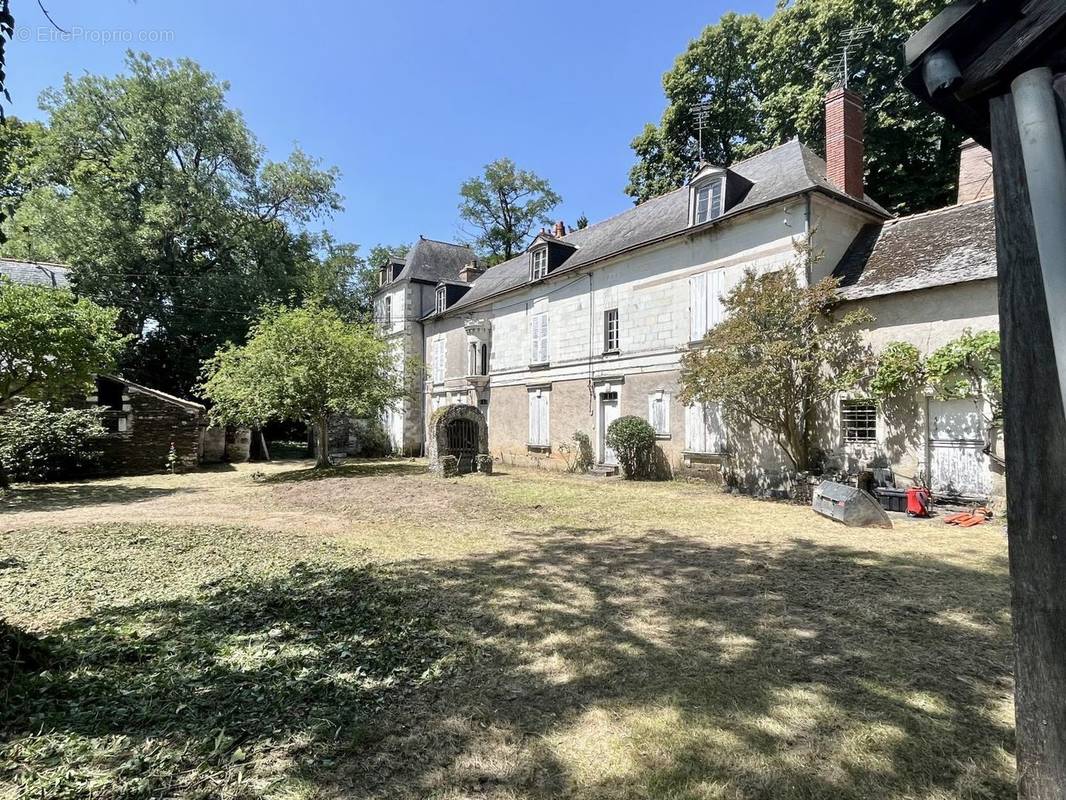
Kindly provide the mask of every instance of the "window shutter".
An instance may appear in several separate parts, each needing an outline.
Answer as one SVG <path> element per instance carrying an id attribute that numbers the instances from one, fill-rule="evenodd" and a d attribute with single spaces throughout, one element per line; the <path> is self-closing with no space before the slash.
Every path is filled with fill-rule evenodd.
<path id="1" fill-rule="evenodd" d="M 725 314 L 721 299 L 724 289 L 724 271 L 719 269 L 708 274 L 709 284 L 707 292 L 708 312 L 707 329 L 713 328 L 724 320 Z"/>
<path id="2" fill-rule="evenodd" d="M 720 405 L 716 403 L 706 403 L 703 411 L 705 431 L 706 452 L 721 453 L 725 451 L 726 441 L 724 421 Z"/>
<path id="3" fill-rule="evenodd" d="M 537 444 L 539 437 L 539 423 L 538 398 L 536 392 L 528 392 L 528 402 L 529 406 L 528 413 L 528 440 L 530 444 Z"/>
<path id="4" fill-rule="evenodd" d="M 530 327 L 531 363 L 536 364 L 548 362 L 548 321 L 547 312 L 542 312 L 531 316 Z"/>
<path id="5" fill-rule="evenodd" d="M 550 393 L 545 392 L 541 394 L 541 438 L 540 443 L 547 446 L 550 442 L 549 409 Z"/>
<path id="6" fill-rule="evenodd" d="M 697 403 L 685 407 L 685 450 L 692 452 L 705 452 L 705 435 L 706 429 L 704 423 L 702 405 Z"/>
<path id="7" fill-rule="evenodd" d="M 535 314 L 530 317 L 530 363 L 536 364 L 540 362 L 541 322 L 542 314 Z"/>
<path id="8" fill-rule="evenodd" d="M 690 298 L 690 341 L 697 341 L 702 339 L 707 330 L 707 273 L 702 273 L 689 278 Z"/>
<path id="9" fill-rule="evenodd" d="M 548 446 L 549 432 L 549 423 L 548 414 L 549 394 L 543 390 L 529 391 L 529 444 Z"/>
<path id="10" fill-rule="evenodd" d="M 445 341 L 442 336 L 437 338 L 436 345 L 434 373 L 434 378 L 435 382 L 440 383 L 444 381 L 445 373 Z"/>
<path id="11" fill-rule="evenodd" d="M 668 429 L 667 410 L 668 396 L 663 393 L 649 394 L 649 421 L 653 428 L 657 434 L 664 434 L 669 433 Z"/>

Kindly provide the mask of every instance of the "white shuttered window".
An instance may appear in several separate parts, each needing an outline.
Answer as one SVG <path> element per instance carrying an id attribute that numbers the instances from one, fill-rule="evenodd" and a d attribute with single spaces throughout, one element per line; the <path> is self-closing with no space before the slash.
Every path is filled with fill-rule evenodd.
<path id="1" fill-rule="evenodd" d="M 690 304 L 690 341 L 698 341 L 702 339 L 707 329 L 707 273 L 701 273 L 690 277 L 689 282 Z"/>
<path id="2" fill-rule="evenodd" d="M 549 324 L 547 299 L 543 298 L 534 301 L 529 319 L 530 331 L 530 364 L 545 364 L 549 362 Z"/>
<path id="3" fill-rule="evenodd" d="M 721 453 L 725 451 L 726 440 L 724 424 L 719 405 L 710 403 L 704 404 L 696 403 L 686 407 L 685 414 L 685 451 L 699 453 Z"/>
<path id="4" fill-rule="evenodd" d="M 443 383 L 445 379 L 445 370 L 446 344 L 444 336 L 440 335 L 436 337 L 435 343 L 433 369 L 433 381 L 436 383 Z"/>
<path id="5" fill-rule="evenodd" d="M 528 444 L 536 446 L 549 446 L 549 405 L 550 391 L 543 389 L 535 389 L 528 392 L 529 403 L 529 433 Z"/>
<path id="6" fill-rule="evenodd" d="M 649 395 L 649 404 L 648 419 L 650 424 L 658 435 L 666 435 L 670 433 L 669 422 L 669 408 L 670 396 L 664 392 L 660 391 Z"/>
<path id="7" fill-rule="evenodd" d="M 708 331 L 725 320 L 725 312 L 722 299 L 725 290 L 725 270 L 719 269 L 691 276 L 689 280 L 690 294 L 690 341 L 701 341 Z"/>

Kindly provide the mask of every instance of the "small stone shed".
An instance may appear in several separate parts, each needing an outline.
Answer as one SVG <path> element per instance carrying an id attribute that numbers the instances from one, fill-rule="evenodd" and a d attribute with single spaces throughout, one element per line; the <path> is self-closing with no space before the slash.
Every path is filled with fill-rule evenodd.
<path id="1" fill-rule="evenodd" d="M 193 469 L 205 460 L 205 434 L 209 423 L 204 405 L 167 394 L 116 376 L 100 375 L 96 379 L 96 393 L 87 396 L 87 402 L 103 410 L 103 424 L 107 432 L 101 470 L 113 474 L 160 472 L 166 469 L 171 443 L 175 446 L 181 469 Z"/>
<path id="2" fill-rule="evenodd" d="M 488 455 L 488 431 L 486 418 L 477 407 L 464 404 L 454 404 L 439 409 L 431 416 L 429 428 L 428 454 L 432 471 L 446 474 L 454 470 L 459 474 L 477 471 L 491 472 L 491 459 Z M 456 459 L 453 467 L 446 467 L 445 461 L 449 457 Z"/>

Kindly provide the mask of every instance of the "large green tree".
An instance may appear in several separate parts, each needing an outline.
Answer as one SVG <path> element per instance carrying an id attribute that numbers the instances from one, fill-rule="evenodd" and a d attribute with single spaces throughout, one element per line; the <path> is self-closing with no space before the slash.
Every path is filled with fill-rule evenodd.
<path id="1" fill-rule="evenodd" d="M 468 227 L 475 247 L 489 265 L 511 258 L 522 249 L 536 226 L 551 223 L 549 212 L 562 201 L 560 196 L 553 191 L 548 181 L 529 171 L 518 168 L 511 159 L 503 158 L 486 165 L 482 175 L 472 178 L 461 185 L 459 215 Z"/>
<path id="2" fill-rule="evenodd" d="M 639 202 L 682 184 L 697 164 L 695 120 L 687 108 L 699 100 L 711 101 L 703 157 L 724 165 L 797 135 L 817 151 L 824 146 L 823 98 L 841 76 L 833 65 L 845 30 L 870 25 L 874 30 L 858 38 L 850 55 L 849 87 L 865 97 L 867 192 L 893 212 L 913 212 L 940 206 L 952 200 L 957 178 L 959 133 L 939 116 L 930 113 L 901 84 L 903 42 L 944 7 L 944 0 L 793 0 L 779 3 L 775 13 L 762 22 L 729 14 L 694 41 L 664 78 L 668 104 L 659 126 L 649 126 L 632 142 L 638 161 L 631 171 L 627 192 Z M 718 103 L 723 86 L 732 87 L 738 105 Z M 705 97 L 697 97 L 700 85 L 706 85 Z M 718 145 L 721 140 L 732 143 L 728 149 Z"/>
<path id="3" fill-rule="evenodd" d="M 252 329 L 245 346 L 227 345 L 204 365 L 202 392 L 212 403 L 211 415 L 220 422 L 259 426 L 269 421 L 306 421 L 314 426 L 317 434 L 317 466 L 329 465 L 328 420 L 334 413 L 363 418 L 376 418 L 388 403 L 403 396 L 401 378 L 393 364 L 388 345 L 376 335 L 374 325 L 347 323 L 336 310 L 311 302 L 293 309 L 278 307 L 268 309 Z"/>
<path id="4" fill-rule="evenodd" d="M 808 468 L 810 442 L 816 407 L 840 390 L 855 386 L 869 371 L 873 360 L 861 341 L 859 327 L 871 318 L 864 309 L 833 317 L 832 308 L 837 297 L 835 280 L 826 279 L 811 287 L 799 286 L 794 268 L 759 275 L 751 271 L 722 299 L 727 318 L 708 332 L 700 347 L 681 356 L 680 395 L 683 402 L 719 403 L 728 417 L 765 430 L 799 471 Z"/>
<path id="5" fill-rule="evenodd" d="M 45 127 L 38 122 L 25 122 L 13 117 L 7 117 L 0 124 L 0 245 L 5 241 L 3 230 L 6 220 L 11 217 L 24 197 L 43 178 L 37 174 L 41 143 L 46 133 Z"/>
<path id="6" fill-rule="evenodd" d="M 227 106 L 227 85 L 187 59 L 176 63 L 129 53 L 125 73 L 112 77 L 67 77 L 62 88 L 43 93 L 41 106 L 49 114 L 49 128 L 40 145 L 39 172 L 50 178 L 26 193 L 16 211 L 17 223 L 5 226 L 7 255 L 58 260 L 73 265 L 76 292 L 120 309 L 119 327 L 136 338 L 122 367 L 129 376 L 185 396 L 191 392 L 201 361 L 226 340 L 241 340 L 262 303 L 299 301 L 308 291 L 311 278 L 321 278 L 321 240 L 305 232 L 306 226 L 340 208 L 335 186 L 337 173 L 297 150 L 284 162 L 264 162 L 262 149 L 238 112 Z"/>
<path id="7" fill-rule="evenodd" d="M 91 389 L 93 375 L 112 368 L 126 341 L 116 330 L 117 310 L 103 307 L 85 298 L 76 298 L 68 291 L 36 286 L 17 285 L 0 278 L 0 407 L 16 396 L 49 401 L 65 401 L 73 394 Z"/>
<path id="8" fill-rule="evenodd" d="M 665 193 L 680 186 L 701 160 L 725 166 L 752 152 L 761 138 L 760 116 L 761 96 L 756 56 L 764 23 L 758 16 L 727 13 L 715 24 L 707 26 L 676 60 L 673 68 L 662 77 L 668 105 L 659 125 L 647 124 L 631 145 L 639 159 L 631 170 L 626 192 L 640 201 Z M 699 133 L 697 115 L 692 108 L 700 104 L 706 115 L 702 138 Z"/>

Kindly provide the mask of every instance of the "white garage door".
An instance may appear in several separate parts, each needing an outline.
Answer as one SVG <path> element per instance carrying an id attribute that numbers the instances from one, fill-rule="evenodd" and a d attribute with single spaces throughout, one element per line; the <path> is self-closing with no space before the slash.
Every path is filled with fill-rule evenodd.
<path id="1" fill-rule="evenodd" d="M 958 400 L 930 400 L 930 477 L 933 492 L 937 494 L 986 497 L 991 494 L 992 484 L 988 457 L 985 453 L 984 422 L 976 401 L 972 399 Z"/>

